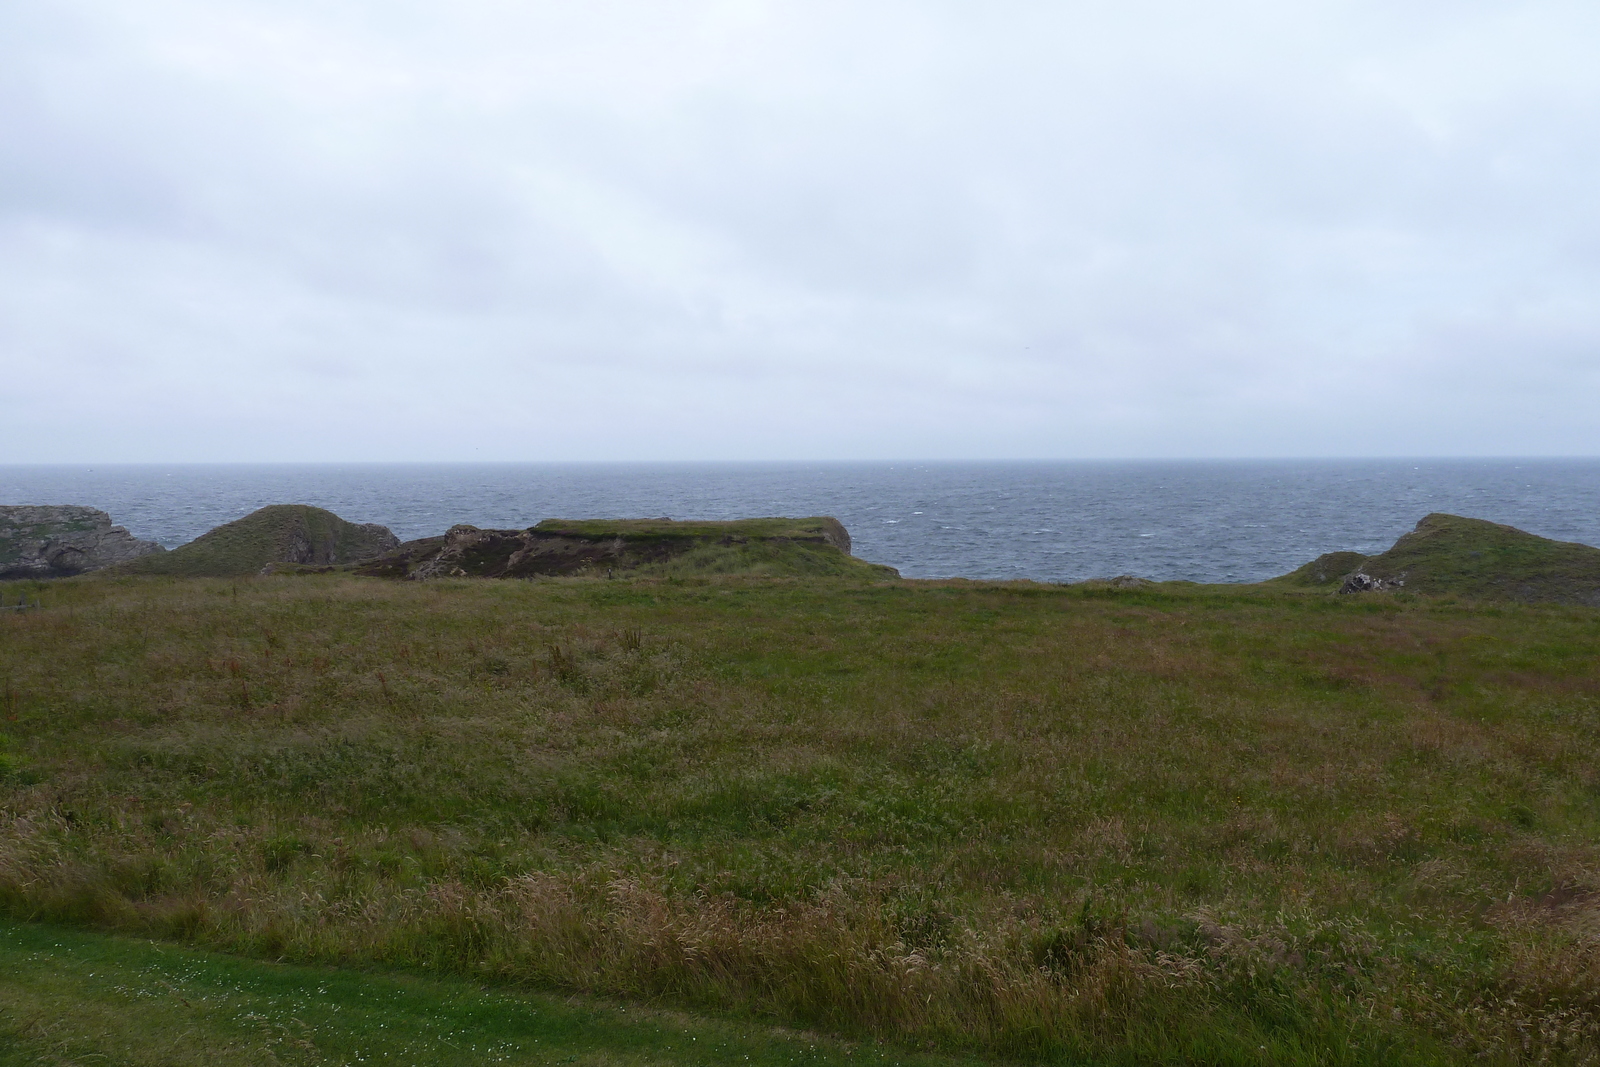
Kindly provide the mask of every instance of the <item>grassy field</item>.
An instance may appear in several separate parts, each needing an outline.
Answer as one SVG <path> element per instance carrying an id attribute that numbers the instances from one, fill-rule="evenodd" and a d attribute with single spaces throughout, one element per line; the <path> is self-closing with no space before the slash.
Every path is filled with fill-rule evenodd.
<path id="1" fill-rule="evenodd" d="M 0 616 L 0 905 L 10 917 L 94 926 L 276 960 L 400 967 L 514 987 L 578 991 L 945 1052 L 1105 1063 L 1600 1063 L 1600 611 L 1570 606 L 1483 606 L 1397 594 L 1350 598 L 1280 587 L 1059 588 L 1028 585 L 751 579 L 400 583 L 325 575 L 239 580 L 85 579 L 41 587 L 46 610 Z"/>
<path id="2" fill-rule="evenodd" d="M 262 962 L 112 935 L 90 934 L 45 926 L 0 923 L 0 1067 L 66 1067 L 113 1064 L 129 1067 L 353 1067 L 358 1064 L 409 1067 L 566 1064 L 693 1067 L 734 1063 L 756 1067 L 953 1067 L 953 1060 L 827 1040 L 816 1035 L 736 1025 L 587 999 L 492 990 L 467 981 Z"/>

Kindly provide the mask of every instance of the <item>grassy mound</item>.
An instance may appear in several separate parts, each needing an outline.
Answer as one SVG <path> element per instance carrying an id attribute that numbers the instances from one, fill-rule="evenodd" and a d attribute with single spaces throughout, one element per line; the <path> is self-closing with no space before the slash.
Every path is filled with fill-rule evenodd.
<path id="1" fill-rule="evenodd" d="M 1600 606 L 1600 549 L 1577 543 L 1553 541 L 1509 526 L 1437 512 L 1422 519 L 1413 531 L 1401 537 L 1389 551 L 1367 559 L 1360 569 L 1374 578 L 1403 580 L 1407 589 L 1427 593 L 1450 593 L 1487 599 L 1582 603 Z"/>
<path id="2" fill-rule="evenodd" d="M 355 572 L 366 576 L 424 578 L 453 577 L 526 578 L 540 576 L 614 576 L 625 574 L 671 577 L 723 575 L 890 578 L 899 576 L 892 568 L 871 564 L 851 556 L 849 534 L 835 518 L 754 518 L 727 522 L 653 520 L 546 520 L 526 530 L 486 530 L 467 525 L 455 526 L 443 536 L 406 543 L 381 558 L 355 567 Z"/>
<path id="3" fill-rule="evenodd" d="M 1354 551 L 1338 551 L 1325 554 L 1290 573 L 1271 580 L 1273 582 L 1290 585 L 1311 587 L 1332 586 L 1342 583 L 1347 576 L 1359 570 L 1369 557 Z"/>
<path id="4" fill-rule="evenodd" d="M 171 552 L 143 557 L 106 572 L 120 574 L 157 574 L 191 577 L 233 577 L 257 574 L 270 564 L 304 564 L 321 565 L 347 563 L 374 557 L 398 545 L 398 539 L 383 525 L 349 523 L 330 511 L 307 505 L 271 505 L 214 529 Z"/>
<path id="5" fill-rule="evenodd" d="M 1600 549 L 1582 544 L 1550 540 L 1507 525 L 1436 512 L 1425 517 L 1386 552 L 1371 557 L 1352 552 L 1329 553 L 1273 582 L 1304 586 L 1340 585 L 1341 591 L 1358 591 L 1363 588 L 1396 589 L 1435 595 L 1457 595 L 1476 599 L 1585 604 L 1600 607 Z"/>

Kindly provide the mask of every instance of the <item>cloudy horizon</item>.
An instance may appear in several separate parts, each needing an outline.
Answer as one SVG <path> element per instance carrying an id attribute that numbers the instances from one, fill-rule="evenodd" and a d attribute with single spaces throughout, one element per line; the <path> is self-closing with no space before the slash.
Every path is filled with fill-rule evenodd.
<path id="1" fill-rule="evenodd" d="M 1600 7 L 1570 3 L 1133 3 L 1111 6 L 787 3 L 393 4 L 66 2 L 0 8 L 0 462 L 806 460 L 1600 455 Z"/>

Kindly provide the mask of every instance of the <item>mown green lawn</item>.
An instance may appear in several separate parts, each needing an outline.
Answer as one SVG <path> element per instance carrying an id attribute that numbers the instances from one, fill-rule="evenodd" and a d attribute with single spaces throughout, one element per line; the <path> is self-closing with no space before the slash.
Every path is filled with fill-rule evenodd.
<path id="1" fill-rule="evenodd" d="M 459 980 L 261 962 L 152 941 L 0 921 L 0 1067 L 64 1067 L 93 1064 L 223 1067 L 275 1064 L 309 1067 L 392 1064 L 407 1067 L 558 1064 L 789 1067 L 941 1067 L 958 1061 L 794 1033 L 576 998 L 496 990 Z"/>

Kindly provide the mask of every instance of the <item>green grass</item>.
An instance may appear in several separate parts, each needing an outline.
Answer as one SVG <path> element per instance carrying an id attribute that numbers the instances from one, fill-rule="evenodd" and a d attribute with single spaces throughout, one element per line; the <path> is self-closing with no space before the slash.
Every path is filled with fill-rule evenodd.
<path id="1" fill-rule="evenodd" d="M 1370 558 L 1360 553 L 1351 551 L 1335 551 L 1321 556 L 1290 573 L 1270 580 L 1271 583 L 1305 587 L 1338 587 L 1345 578 L 1362 567 Z"/>
<path id="2" fill-rule="evenodd" d="M 627 573 L 645 576 L 688 578 L 716 575 L 760 577 L 821 577 L 871 579 L 898 578 L 898 571 L 861 560 L 829 544 L 807 540 L 793 541 L 775 538 L 770 540 L 753 540 L 726 545 L 715 542 L 694 544 L 682 552 L 662 561 L 641 564 Z"/>
<path id="3" fill-rule="evenodd" d="M 1357 569 L 1374 578 L 1401 580 L 1406 590 L 1439 596 L 1448 595 L 1483 600 L 1572 603 L 1600 607 L 1600 550 L 1583 544 L 1553 541 L 1508 526 L 1436 512 L 1427 516 L 1384 553 L 1368 557 L 1352 552 L 1329 553 L 1274 582 L 1301 586 L 1336 585 Z"/>
<path id="4" fill-rule="evenodd" d="M 659 519 L 581 520 L 546 519 L 532 528 L 540 533 L 589 538 L 622 538 L 626 540 L 674 540 L 681 539 L 719 541 L 734 539 L 776 539 L 831 543 L 848 550 L 849 538 L 842 525 L 835 519 L 828 517 L 790 518 L 779 517 L 721 521 L 702 521 Z"/>
<path id="5" fill-rule="evenodd" d="M 111 569 L 116 573 L 197 577 L 234 577 L 255 575 L 270 563 L 336 564 L 374 557 L 397 542 L 385 527 L 349 523 L 331 512 L 308 505 L 271 505 L 211 530 L 176 550 L 144 556 Z"/>
<path id="6" fill-rule="evenodd" d="M 262 962 L 141 940 L 43 926 L 0 923 L 0 1067 L 67 1067 L 75 1063 L 215 1067 L 271 1064 L 322 1067 L 363 1064 L 441 1067 L 493 1064 L 684 1065 L 939 1067 L 953 1060 L 866 1045 L 846 1045 L 814 1035 L 688 1017 L 678 1013 L 574 998 L 490 989 L 468 981 Z"/>
<path id="7" fill-rule="evenodd" d="M 396 582 L 312 575 L 244 580 L 80 579 L 39 587 L 47 608 L 0 618 L 0 692 L 7 779 L 0 786 L 0 906 L 14 918 L 73 923 L 302 963 L 396 967 L 520 988 L 579 991 L 951 1052 L 1097 1063 L 1594 1063 L 1600 1035 L 1600 612 L 1582 607 L 1466 604 L 1402 594 L 1355 598 L 1272 587 L 1065 588 L 1018 584 L 748 578 Z"/>
<path id="8" fill-rule="evenodd" d="M 1421 520 L 1415 530 L 1401 537 L 1389 551 L 1368 560 L 1364 568 L 1376 577 L 1405 576 L 1406 588 L 1426 593 L 1453 594 L 1467 597 L 1584 603 L 1600 607 L 1600 549 L 1580 544 L 1548 540 L 1505 525 L 1436 513 Z"/>

